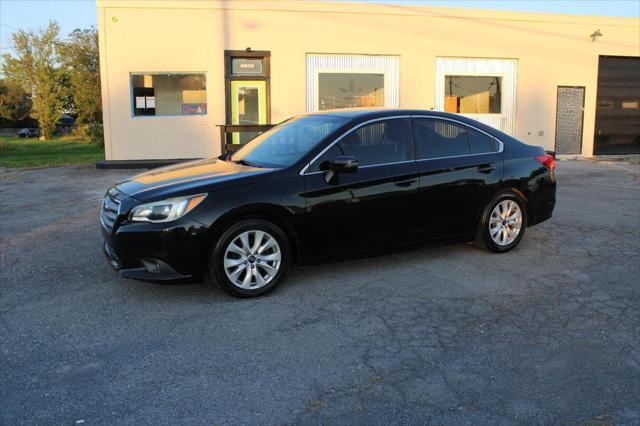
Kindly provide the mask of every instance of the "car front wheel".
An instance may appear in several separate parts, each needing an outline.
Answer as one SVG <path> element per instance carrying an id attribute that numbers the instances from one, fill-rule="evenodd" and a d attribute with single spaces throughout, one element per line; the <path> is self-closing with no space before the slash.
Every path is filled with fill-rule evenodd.
<path id="1" fill-rule="evenodd" d="M 244 298 L 261 296 L 273 290 L 283 279 L 290 265 L 290 247 L 287 237 L 281 229 L 270 222 L 258 219 L 248 219 L 233 225 L 224 232 L 214 248 L 209 264 L 210 271 L 224 291 L 236 297 Z"/>
<path id="2" fill-rule="evenodd" d="M 503 192 L 492 199 L 487 205 L 484 211 L 479 227 L 479 240 L 487 247 L 491 250 L 498 253 L 506 252 L 516 247 L 523 237 L 527 226 L 528 217 L 525 202 L 517 194 L 510 192 Z"/>

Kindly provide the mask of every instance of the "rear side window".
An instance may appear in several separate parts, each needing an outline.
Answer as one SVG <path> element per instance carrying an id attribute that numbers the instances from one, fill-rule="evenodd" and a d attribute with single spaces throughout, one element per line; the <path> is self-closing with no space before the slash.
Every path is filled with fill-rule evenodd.
<path id="1" fill-rule="evenodd" d="M 338 155 L 352 155 L 358 160 L 360 166 L 380 165 L 405 161 L 413 159 L 413 146 L 411 136 L 411 119 L 389 119 L 367 124 L 349 133 L 313 163 L 308 171 L 315 172 L 327 169 L 330 160 Z"/>
<path id="2" fill-rule="evenodd" d="M 462 125 L 449 121 L 434 119 L 419 119 L 414 119 L 414 130 L 416 149 L 416 157 L 419 159 L 427 159 L 467 155 L 470 153 L 466 127 Z"/>
<path id="3" fill-rule="evenodd" d="M 494 139 L 486 134 L 471 128 L 467 128 L 467 133 L 469 140 L 471 154 L 478 154 L 495 152 L 497 151 Z"/>

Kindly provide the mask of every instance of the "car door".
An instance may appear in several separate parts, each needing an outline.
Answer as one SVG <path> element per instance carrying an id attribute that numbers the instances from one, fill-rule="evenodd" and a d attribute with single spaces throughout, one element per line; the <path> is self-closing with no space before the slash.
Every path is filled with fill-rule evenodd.
<path id="1" fill-rule="evenodd" d="M 487 133 L 454 120 L 439 118 L 414 116 L 413 123 L 417 165 L 419 174 L 419 208 L 421 219 L 421 234 L 428 238 L 434 238 L 467 234 L 475 231 L 481 210 L 496 190 L 502 178 L 501 143 Z"/>
<path id="2" fill-rule="evenodd" d="M 309 217 L 307 222 L 313 229 L 309 231 L 320 244 L 314 244 L 317 252 L 312 255 L 319 256 L 373 248 L 401 241 L 414 232 L 417 225 L 417 191 L 418 187 L 417 168 L 414 160 L 411 121 L 409 117 L 394 117 L 365 123 L 357 126 L 344 134 L 311 163 L 304 176 L 305 198 Z M 330 161 L 338 155 L 347 155 L 355 157 L 360 165 L 355 173 L 339 173 L 327 181 L 327 171 Z"/>

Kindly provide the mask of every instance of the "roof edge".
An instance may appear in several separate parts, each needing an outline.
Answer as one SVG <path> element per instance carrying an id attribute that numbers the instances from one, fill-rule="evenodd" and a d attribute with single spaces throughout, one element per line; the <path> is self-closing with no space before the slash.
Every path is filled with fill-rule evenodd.
<path id="1" fill-rule="evenodd" d="M 259 1 L 253 0 L 100 0 L 96 0 L 97 8 L 129 8 L 152 9 L 204 9 L 265 12 L 314 13 L 333 13 L 407 16 L 435 18 L 462 18 L 484 20 L 506 21 L 574 23 L 595 25 L 612 24 L 640 27 L 640 20 L 636 17 L 623 17 L 600 15 L 581 15 L 540 12 L 511 11 L 490 9 L 395 4 L 373 3 L 345 1 L 323 2 L 317 1 L 294 2 L 283 0 Z"/>

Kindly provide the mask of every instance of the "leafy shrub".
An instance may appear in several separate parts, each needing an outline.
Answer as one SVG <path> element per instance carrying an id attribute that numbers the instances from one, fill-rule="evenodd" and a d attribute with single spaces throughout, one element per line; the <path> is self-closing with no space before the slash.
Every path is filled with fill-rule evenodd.
<path id="1" fill-rule="evenodd" d="M 104 136 L 103 125 L 100 123 L 92 123 L 90 124 L 78 125 L 74 131 L 73 136 L 79 138 L 89 141 L 96 144 L 100 146 L 104 146 Z"/>
<path id="2" fill-rule="evenodd" d="M 95 143 L 100 146 L 104 146 L 104 131 L 102 123 L 93 123 L 86 126 L 86 133 L 88 138 L 91 142 Z"/>

